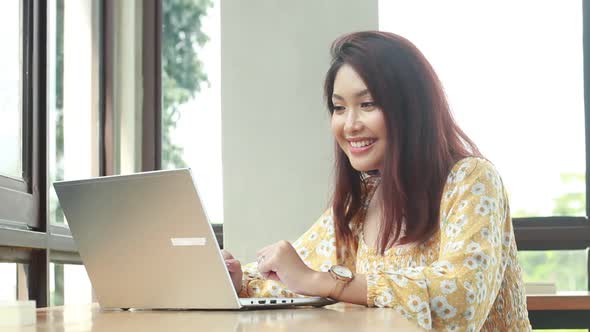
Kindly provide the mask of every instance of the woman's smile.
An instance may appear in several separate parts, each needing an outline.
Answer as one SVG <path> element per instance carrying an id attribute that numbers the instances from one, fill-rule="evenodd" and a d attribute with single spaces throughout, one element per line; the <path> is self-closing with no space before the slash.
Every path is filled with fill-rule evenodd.
<path id="1" fill-rule="evenodd" d="M 377 141 L 376 139 L 368 138 L 358 138 L 350 139 L 351 138 L 347 139 L 349 143 L 349 150 L 351 154 L 356 155 L 361 155 L 367 152 L 373 147 L 375 142 Z"/>

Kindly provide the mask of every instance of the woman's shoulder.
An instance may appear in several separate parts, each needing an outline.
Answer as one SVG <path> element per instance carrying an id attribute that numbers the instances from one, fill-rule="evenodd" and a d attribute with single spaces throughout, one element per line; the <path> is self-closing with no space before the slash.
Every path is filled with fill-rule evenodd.
<path id="1" fill-rule="evenodd" d="M 477 181 L 485 180 L 497 184 L 501 184 L 499 173 L 493 163 L 487 159 L 480 157 L 466 157 L 456 162 L 452 168 L 447 178 L 446 184 L 468 184 Z"/>

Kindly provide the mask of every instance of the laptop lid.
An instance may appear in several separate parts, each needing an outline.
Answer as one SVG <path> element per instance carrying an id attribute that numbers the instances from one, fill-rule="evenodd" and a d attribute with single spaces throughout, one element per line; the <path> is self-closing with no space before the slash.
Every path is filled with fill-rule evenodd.
<path id="1" fill-rule="evenodd" d="M 99 302 L 103 307 L 126 308 L 162 308 L 237 309 L 241 307 L 219 249 L 214 233 L 201 203 L 189 169 L 181 169 L 96 178 L 84 180 L 54 182 L 55 189 Z"/>

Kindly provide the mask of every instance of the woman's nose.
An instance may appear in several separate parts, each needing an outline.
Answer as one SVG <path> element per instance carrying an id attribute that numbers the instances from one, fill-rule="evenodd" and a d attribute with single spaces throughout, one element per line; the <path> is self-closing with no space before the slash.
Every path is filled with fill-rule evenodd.
<path id="1" fill-rule="evenodd" d="M 344 126 L 344 131 L 347 132 L 354 132 L 358 131 L 362 128 L 362 124 L 360 120 L 356 111 L 354 110 L 350 110 L 347 114 Z"/>

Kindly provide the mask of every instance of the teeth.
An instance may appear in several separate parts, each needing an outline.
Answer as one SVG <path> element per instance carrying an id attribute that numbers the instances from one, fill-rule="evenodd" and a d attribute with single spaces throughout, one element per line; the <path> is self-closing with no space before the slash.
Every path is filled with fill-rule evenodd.
<path id="1" fill-rule="evenodd" d="M 361 148 L 369 145 L 373 143 L 375 141 L 371 140 L 364 140 L 366 141 L 362 141 L 350 142 L 351 145 L 356 148 Z"/>

